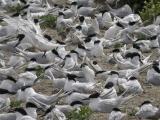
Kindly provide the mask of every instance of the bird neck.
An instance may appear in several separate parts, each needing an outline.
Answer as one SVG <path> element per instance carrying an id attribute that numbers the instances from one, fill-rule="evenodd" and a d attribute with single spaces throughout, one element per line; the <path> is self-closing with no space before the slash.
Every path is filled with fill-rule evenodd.
<path id="1" fill-rule="evenodd" d="M 29 89 L 25 90 L 25 95 L 28 97 L 33 95 L 36 94 L 34 90 L 31 88 L 27 88 Z"/>
<path id="2" fill-rule="evenodd" d="M 98 96 L 98 98 L 92 98 L 90 101 L 91 104 L 95 104 L 99 102 L 101 100 Z"/>
<path id="3" fill-rule="evenodd" d="M 76 13 L 77 11 L 77 5 L 72 5 L 71 8 L 72 11 Z"/>
<path id="4" fill-rule="evenodd" d="M 133 57 L 132 59 L 132 63 L 136 65 L 139 65 L 140 64 L 140 60 L 139 57 Z"/>
<path id="5" fill-rule="evenodd" d="M 32 108 L 30 107 L 25 109 L 28 115 L 31 116 L 31 117 L 36 119 L 37 117 L 37 108 Z"/>
<path id="6" fill-rule="evenodd" d="M 61 14 L 58 18 L 59 20 L 64 19 L 64 16 L 62 15 Z"/>
<path id="7" fill-rule="evenodd" d="M 17 112 L 16 113 L 16 120 L 21 120 L 21 119 L 23 116 L 21 113 Z"/>

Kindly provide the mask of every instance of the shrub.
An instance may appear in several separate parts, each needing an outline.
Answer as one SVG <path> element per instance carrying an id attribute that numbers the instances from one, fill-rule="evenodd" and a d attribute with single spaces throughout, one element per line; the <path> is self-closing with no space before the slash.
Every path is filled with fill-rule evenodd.
<path id="1" fill-rule="evenodd" d="M 140 13 L 140 15 L 144 21 L 148 21 L 149 22 L 153 21 L 156 17 L 157 16 L 160 14 L 160 1 L 158 0 L 151 0 L 148 2 L 145 1 L 145 5 Z"/>
<path id="2" fill-rule="evenodd" d="M 67 116 L 68 120 L 89 120 L 89 118 L 92 113 L 92 112 L 89 107 L 85 106 L 81 106 L 83 107 L 80 107 L 80 109 L 76 109 L 68 114 Z"/>
<path id="3" fill-rule="evenodd" d="M 56 26 L 56 21 L 58 19 L 54 16 L 50 14 L 42 16 L 39 18 L 42 20 L 41 27 L 46 28 L 52 28 Z"/>

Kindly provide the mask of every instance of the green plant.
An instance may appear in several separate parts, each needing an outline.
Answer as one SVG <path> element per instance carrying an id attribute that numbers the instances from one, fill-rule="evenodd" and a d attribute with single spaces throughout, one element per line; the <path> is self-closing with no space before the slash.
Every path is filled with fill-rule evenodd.
<path id="1" fill-rule="evenodd" d="M 14 6 L 9 6 L 7 7 L 7 11 L 13 13 L 19 13 L 23 7 L 24 6 L 22 6 L 19 4 L 18 4 Z"/>
<path id="2" fill-rule="evenodd" d="M 38 66 L 36 68 L 36 74 L 38 77 L 42 75 L 45 71 L 42 67 Z"/>
<path id="3" fill-rule="evenodd" d="M 149 23 L 153 21 L 156 17 L 157 16 L 160 14 L 160 0 L 150 0 L 149 2 L 145 1 L 145 5 L 140 13 L 140 15 L 144 21 L 147 21 Z"/>
<path id="4" fill-rule="evenodd" d="M 22 101 L 12 100 L 10 104 L 10 107 L 13 108 L 21 107 L 22 105 Z"/>
<path id="5" fill-rule="evenodd" d="M 115 48 L 113 49 L 117 49 L 122 47 L 124 45 L 121 43 L 116 43 L 113 47 Z"/>
<path id="6" fill-rule="evenodd" d="M 76 109 L 68 114 L 67 116 L 68 120 L 89 120 L 89 118 L 92 113 L 92 112 L 89 107 L 85 106 L 81 106 L 83 107 L 80 107 L 80 109 Z"/>
<path id="7" fill-rule="evenodd" d="M 41 25 L 41 27 L 46 28 L 52 28 L 56 26 L 56 23 L 57 17 L 54 16 L 50 14 L 42 16 L 40 18 L 42 22 Z"/>

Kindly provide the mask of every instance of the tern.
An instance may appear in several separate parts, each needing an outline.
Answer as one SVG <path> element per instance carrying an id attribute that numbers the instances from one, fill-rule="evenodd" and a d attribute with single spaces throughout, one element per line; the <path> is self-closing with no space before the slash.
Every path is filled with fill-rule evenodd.
<path id="1" fill-rule="evenodd" d="M 138 119 L 159 119 L 160 117 L 159 110 L 160 109 L 152 105 L 153 104 L 149 101 L 144 101 L 140 106 L 140 107 L 137 113 L 135 114 Z"/>
<path id="2" fill-rule="evenodd" d="M 118 108 L 113 108 L 113 109 L 109 116 L 109 120 L 124 120 L 126 116 L 126 113 L 122 113 L 120 109 Z"/>

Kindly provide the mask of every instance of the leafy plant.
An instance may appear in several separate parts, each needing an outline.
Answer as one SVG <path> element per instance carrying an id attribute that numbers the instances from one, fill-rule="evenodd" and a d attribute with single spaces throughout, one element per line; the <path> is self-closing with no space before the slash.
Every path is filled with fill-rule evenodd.
<path id="1" fill-rule="evenodd" d="M 68 120 L 89 120 L 89 118 L 92 113 L 92 112 L 89 107 L 85 106 L 81 106 L 83 107 L 80 107 L 80 109 L 76 109 L 68 114 L 67 116 Z"/>
<path id="2" fill-rule="evenodd" d="M 157 16 L 160 14 L 160 1 L 158 0 L 151 0 L 148 2 L 145 1 L 145 5 L 140 13 L 140 15 L 144 21 L 148 21 L 148 23 L 154 20 L 156 17 Z"/>
<path id="3" fill-rule="evenodd" d="M 50 14 L 42 16 L 40 18 L 42 21 L 41 26 L 44 28 L 52 28 L 56 26 L 56 23 L 57 17 L 54 16 Z"/>
<path id="4" fill-rule="evenodd" d="M 22 105 L 22 101 L 12 100 L 10 104 L 10 107 L 13 108 L 21 107 Z"/>

